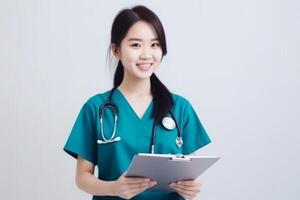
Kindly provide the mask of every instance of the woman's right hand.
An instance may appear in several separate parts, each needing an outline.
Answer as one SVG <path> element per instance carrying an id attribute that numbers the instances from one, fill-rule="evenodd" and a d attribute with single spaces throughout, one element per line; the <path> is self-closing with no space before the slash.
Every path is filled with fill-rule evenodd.
<path id="1" fill-rule="evenodd" d="M 119 177 L 115 182 L 114 180 L 113 189 L 115 196 L 118 196 L 125 199 L 129 199 L 144 191 L 149 188 L 154 186 L 156 183 L 156 182 L 151 180 L 148 178 L 141 178 L 125 177 L 124 175 L 125 173 Z"/>

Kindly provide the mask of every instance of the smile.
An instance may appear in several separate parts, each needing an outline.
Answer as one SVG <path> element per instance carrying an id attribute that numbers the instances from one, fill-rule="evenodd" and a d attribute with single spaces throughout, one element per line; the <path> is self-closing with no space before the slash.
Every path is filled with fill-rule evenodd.
<path id="1" fill-rule="evenodd" d="M 151 67 L 153 63 L 140 63 L 136 64 L 138 67 L 140 69 L 144 71 L 149 70 Z"/>

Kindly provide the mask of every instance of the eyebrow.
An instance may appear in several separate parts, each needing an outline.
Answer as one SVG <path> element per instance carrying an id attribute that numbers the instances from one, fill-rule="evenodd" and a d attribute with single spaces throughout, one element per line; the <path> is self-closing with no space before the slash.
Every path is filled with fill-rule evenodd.
<path id="1" fill-rule="evenodd" d="M 142 39 L 138 38 L 129 38 L 128 41 L 144 41 Z M 155 39 L 151 39 L 151 41 L 159 41 L 158 38 L 153 38 Z"/>

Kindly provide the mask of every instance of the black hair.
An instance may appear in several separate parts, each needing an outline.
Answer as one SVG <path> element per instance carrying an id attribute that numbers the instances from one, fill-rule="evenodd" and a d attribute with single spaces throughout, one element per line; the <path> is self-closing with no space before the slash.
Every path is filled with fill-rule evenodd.
<path id="1" fill-rule="evenodd" d="M 162 50 L 163 58 L 167 53 L 167 49 L 165 35 L 163 27 L 157 15 L 152 11 L 144 6 L 134 6 L 132 9 L 125 9 L 121 10 L 115 18 L 112 25 L 111 34 L 111 40 L 110 45 L 114 44 L 116 47 L 120 47 L 122 41 L 125 37 L 128 31 L 136 22 L 140 21 L 144 21 L 153 26 L 156 32 L 160 46 Z M 156 120 L 160 121 L 164 116 L 168 114 L 172 107 L 173 103 L 172 97 L 170 92 L 166 86 L 159 80 L 157 76 L 153 73 L 150 78 L 151 86 L 151 91 L 153 98 L 154 107 L 152 115 Z M 118 87 L 122 83 L 124 74 L 124 68 L 121 62 L 122 61 L 118 61 L 117 67 L 114 76 L 114 88 Z"/>

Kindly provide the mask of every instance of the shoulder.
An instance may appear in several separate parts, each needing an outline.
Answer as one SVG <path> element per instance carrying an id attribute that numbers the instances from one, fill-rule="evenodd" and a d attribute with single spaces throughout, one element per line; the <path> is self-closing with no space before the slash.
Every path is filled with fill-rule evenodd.
<path id="1" fill-rule="evenodd" d="M 190 105 L 190 104 L 189 100 L 185 97 L 184 97 L 181 95 L 173 93 L 171 93 L 171 94 L 174 104 L 173 106 L 176 107 L 184 108 Z"/>
<path id="2" fill-rule="evenodd" d="M 172 93 L 173 103 L 172 109 L 173 113 L 179 122 L 181 124 L 185 124 L 188 119 L 192 117 L 193 119 L 196 115 L 196 114 L 189 100 L 181 95 Z"/>
<path id="3" fill-rule="evenodd" d="M 190 102 L 187 98 L 182 96 L 182 95 L 171 93 L 173 100 L 173 104 L 172 109 L 175 115 L 185 117 L 190 114 L 190 111 L 194 109 L 193 108 Z"/>
<path id="4" fill-rule="evenodd" d="M 89 109 L 90 111 L 90 109 L 94 110 L 98 109 L 100 105 L 101 105 L 106 101 L 107 101 L 110 90 L 109 90 L 107 91 L 106 91 L 92 95 L 90 98 L 89 96 L 85 102 L 84 101 L 83 108 L 85 109 Z"/>

